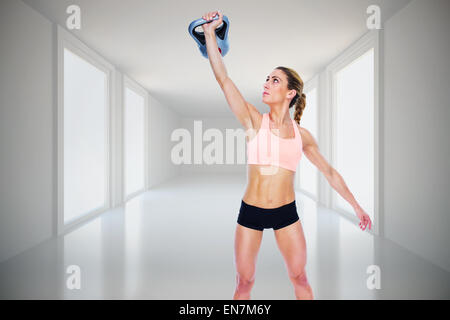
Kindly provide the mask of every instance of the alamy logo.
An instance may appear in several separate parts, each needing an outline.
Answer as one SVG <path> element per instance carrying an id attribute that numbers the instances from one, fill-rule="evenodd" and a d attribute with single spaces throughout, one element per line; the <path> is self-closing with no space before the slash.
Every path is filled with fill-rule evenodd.
<path id="1" fill-rule="evenodd" d="M 71 265 L 67 267 L 66 273 L 69 274 L 69 275 L 66 281 L 66 286 L 69 290 L 80 289 L 81 289 L 81 270 L 79 266 L 77 265 Z"/>
<path id="2" fill-rule="evenodd" d="M 375 5 L 371 5 L 367 8 L 366 13 L 368 14 L 372 14 L 372 15 L 368 17 L 366 24 L 367 24 L 367 28 L 371 30 L 374 29 L 381 29 L 381 10 L 379 6 Z"/>
<path id="3" fill-rule="evenodd" d="M 276 136 L 280 136 L 279 129 L 268 130 L 264 129 L 259 129 L 260 133 L 256 135 L 256 130 L 252 129 L 245 131 L 242 129 L 226 129 L 225 140 L 221 130 L 214 128 L 207 129 L 203 134 L 202 127 L 202 121 L 194 121 L 194 135 L 193 140 L 190 132 L 186 129 L 182 128 L 175 129 L 171 135 L 171 141 L 179 142 L 171 149 L 171 162 L 177 165 L 184 164 L 192 164 L 192 152 L 193 154 L 193 164 L 246 164 L 245 144 L 247 136 L 250 140 L 257 139 L 251 143 L 256 143 L 259 145 L 262 140 L 262 146 L 267 146 L 268 150 L 256 148 L 259 154 L 257 156 L 262 163 L 278 163 L 279 158 L 279 140 Z M 272 175 L 276 174 L 278 170 L 278 166 L 263 166 L 259 168 L 262 175 Z M 203 142 L 210 142 L 204 148 Z M 270 135 L 270 131 L 276 131 Z M 234 147 L 237 140 L 237 148 Z M 237 155 L 235 156 L 235 148 Z M 234 161 L 237 157 L 237 162 Z"/>
<path id="4" fill-rule="evenodd" d="M 75 5 L 71 5 L 66 9 L 66 13 L 71 15 L 67 18 L 66 23 L 66 25 L 69 30 L 77 29 L 80 30 L 81 28 L 81 10 L 79 6 Z"/>
<path id="5" fill-rule="evenodd" d="M 380 289 L 381 287 L 381 271 L 379 266 L 377 265 L 371 265 L 367 267 L 366 273 L 371 274 L 367 279 L 366 284 L 368 289 L 371 290 L 376 289 Z"/>

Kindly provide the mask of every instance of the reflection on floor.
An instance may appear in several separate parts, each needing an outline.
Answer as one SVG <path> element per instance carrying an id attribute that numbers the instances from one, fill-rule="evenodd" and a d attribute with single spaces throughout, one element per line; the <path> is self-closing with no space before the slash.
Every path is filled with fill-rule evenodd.
<path id="1" fill-rule="evenodd" d="M 0 299 L 232 299 L 235 285 L 235 273 L 233 255 L 234 237 L 237 215 L 246 184 L 245 175 L 188 175 L 178 177 L 132 199 L 125 206 L 106 212 L 62 237 L 51 239 L 5 262 L 0 265 Z M 316 299 L 450 299 L 450 273 L 387 240 L 362 231 L 348 220 L 329 210 L 317 206 L 316 202 L 297 192 L 297 204 L 308 247 L 307 273 Z M 252 299 L 295 299 L 293 288 L 288 278 L 283 259 L 277 247 L 272 229 L 265 229 L 257 263 L 255 284 L 252 293 Z M 78 265 L 81 271 L 81 290 L 68 290 L 66 284 L 69 274 L 65 272 L 70 265 Z M 370 265 L 380 266 L 381 289 L 368 290 L 367 279 L 372 275 L 366 272 Z"/>

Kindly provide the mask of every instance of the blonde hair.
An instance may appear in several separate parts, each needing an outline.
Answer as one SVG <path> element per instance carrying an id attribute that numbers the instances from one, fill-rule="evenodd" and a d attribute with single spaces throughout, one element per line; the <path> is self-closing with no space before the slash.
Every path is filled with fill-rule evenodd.
<path id="1" fill-rule="evenodd" d="M 289 108 L 295 106 L 294 119 L 300 125 L 300 120 L 304 110 L 306 106 L 306 96 L 303 92 L 303 88 L 304 84 L 303 81 L 296 71 L 290 68 L 280 66 L 274 69 L 282 70 L 286 74 L 288 82 L 288 90 L 296 90 L 297 94 L 291 101 Z"/>

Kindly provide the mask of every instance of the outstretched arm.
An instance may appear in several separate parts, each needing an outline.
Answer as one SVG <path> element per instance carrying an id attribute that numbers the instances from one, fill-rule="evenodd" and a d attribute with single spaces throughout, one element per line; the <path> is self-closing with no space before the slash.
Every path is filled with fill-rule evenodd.
<path id="1" fill-rule="evenodd" d="M 203 17 L 205 20 L 209 20 L 218 13 L 219 15 L 219 19 L 202 26 L 204 30 L 205 37 L 208 57 L 215 77 L 225 95 L 227 101 L 232 111 L 246 130 L 254 128 L 251 120 L 250 113 L 248 109 L 247 103 L 238 89 L 233 82 L 228 76 L 222 57 L 219 51 L 215 33 L 215 28 L 222 23 L 223 13 L 216 11 L 205 14 Z"/>
<path id="2" fill-rule="evenodd" d="M 350 191 L 341 175 L 331 166 L 321 154 L 314 138 L 309 131 L 303 128 L 299 127 L 300 129 L 303 145 L 303 152 L 307 157 L 318 169 L 324 175 L 331 186 L 346 200 L 351 204 L 354 209 L 357 216 L 360 220 L 359 226 L 363 230 L 367 229 L 366 228 L 368 224 L 370 230 L 372 223 L 369 216 L 360 206 Z"/>

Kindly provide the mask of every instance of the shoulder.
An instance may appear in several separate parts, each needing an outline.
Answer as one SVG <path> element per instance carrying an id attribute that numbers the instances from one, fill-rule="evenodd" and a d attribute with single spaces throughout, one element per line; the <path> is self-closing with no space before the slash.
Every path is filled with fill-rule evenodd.
<path id="1" fill-rule="evenodd" d="M 310 131 L 303 127 L 302 127 L 297 123 L 296 122 L 297 127 L 299 130 L 301 136 L 303 147 L 304 148 L 310 146 L 318 145 L 314 137 L 310 132 Z"/>

